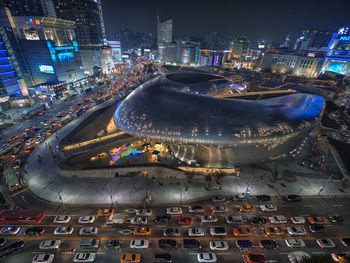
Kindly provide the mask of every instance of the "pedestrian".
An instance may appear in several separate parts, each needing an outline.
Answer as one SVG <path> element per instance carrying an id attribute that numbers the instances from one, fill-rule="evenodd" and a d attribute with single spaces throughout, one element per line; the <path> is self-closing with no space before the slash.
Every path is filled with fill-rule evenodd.
<path id="1" fill-rule="evenodd" d="M 56 139 L 59 140 L 58 136 L 56 134 Z"/>

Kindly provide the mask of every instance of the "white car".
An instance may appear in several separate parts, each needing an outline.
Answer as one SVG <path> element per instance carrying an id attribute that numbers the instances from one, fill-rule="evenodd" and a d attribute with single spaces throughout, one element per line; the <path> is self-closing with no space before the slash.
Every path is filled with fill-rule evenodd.
<path id="1" fill-rule="evenodd" d="M 316 239 L 316 243 L 317 243 L 319 247 L 324 248 L 334 248 L 335 246 L 335 244 L 333 240 L 329 239 Z"/>
<path id="2" fill-rule="evenodd" d="M 53 222 L 56 223 L 68 223 L 70 221 L 71 217 L 66 215 L 60 215 L 62 216 L 57 216 L 55 217 Z"/>
<path id="3" fill-rule="evenodd" d="M 67 227 L 57 227 L 54 231 L 54 235 L 71 235 L 74 229 L 74 228 L 69 226 Z"/>
<path id="4" fill-rule="evenodd" d="M 285 242 L 286 245 L 291 248 L 305 248 L 305 242 L 303 240 L 299 239 L 286 239 Z"/>
<path id="5" fill-rule="evenodd" d="M 226 200 L 225 197 L 226 196 L 220 195 L 213 195 L 211 198 L 213 202 L 224 202 Z"/>
<path id="6" fill-rule="evenodd" d="M 79 234 L 82 235 L 96 235 L 98 232 L 98 228 L 96 227 L 84 227 L 80 229 Z"/>
<path id="7" fill-rule="evenodd" d="M 171 215 L 181 215 L 182 213 L 182 209 L 179 207 L 170 207 L 166 209 L 166 214 Z"/>
<path id="8" fill-rule="evenodd" d="M 16 226 L 4 226 L 0 228 L 0 235 L 17 235 L 19 232 L 21 228 L 22 227 Z"/>
<path id="9" fill-rule="evenodd" d="M 239 223 L 239 224 L 243 223 L 243 221 L 242 216 L 238 215 L 231 215 L 226 217 L 226 221 L 228 224 Z"/>
<path id="10" fill-rule="evenodd" d="M 272 223 L 287 223 L 287 221 L 286 217 L 285 217 L 281 215 L 277 215 L 275 216 L 269 217 L 269 221 Z"/>
<path id="11" fill-rule="evenodd" d="M 198 262 L 204 262 L 208 263 L 217 262 L 217 258 L 215 253 L 205 252 L 207 253 L 197 253 L 197 258 Z"/>
<path id="12" fill-rule="evenodd" d="M 310 258 L 310 254 L 306 253 L 308 252 L 300 251 L 294 251 L 296 252 L 292 252 L 288 254 L 288 258 L 290 262 L 291 263 L 297 263 L 301 262 L 304 258 Z"/>
<path id="13" fill-rule="evenodd" d="M 139 209 L 136 211 L 136 215 L 139 216 L 151 216 L 152 214 L 152 210 L 150 209 Z"/>
<path id="14" fill-rule="evenodd" d="M 206 216 L 201 216 L 201 221 L 202 223 L 206 223 L 217 222 L 218 220 L 216 216 L 214 215 L 204 215 Z"/>
<path id="15" fill-rule="evenodd" d="M 130 223 L 136 225 L 146 225 L 147 223 L 147 218 L 143 217 L 133 217 L 132 219 L 131 217 Z"/>
<path id="16" fill-rule="evenodd" d="M 190 206 L 188 207 L 189 213 L 202 213 L 204 210 L 202 206 Z"/>
<path id="17" fill-rule="evenodd" d="M 40 254 L 36 254 L 33 258 L 32 263 L 49 263 L 53 262 L 54 258 L 54 254 L 44 253 L 38 253 Z"/>
<path id="18" fill-rule="evenodd" d="M 226 206 L 214 206 L 212 209 L 213 212 L 216 213 L 223 213 L 228 212 L 228 210 Z"/>
<path id="19" fill-rule="evenodd" d="M 222 251 L 224 250 L 228 250 L 228 243 L 225 241 L 210 241 L 209 245 L 211 250 L 218 250 Z"/>
<path id="20" fill-rule="evenodd" d="M 188 235 L 191 236 L 204 236 L 204 230 L 201 228 L 195 227 L 197 228 L 189 228 L 188 231 Z"/>
<path id="21" fill-rule="evenodd" d="M 293 226 L 291 227 L 287 227 L 287 232 L 291 235 L 306 235 L 307 233 L 306 229 L 304 227 L 300 226 Z"/>
<path id="22" fill-rule="evenodd" d="M 213 236 L 226 236 L 226 231 L 224 227 L 220 226 L 216 227 L 214 227 L 210 228 L 210 234 Z"/>
<path id="23" fill-rule="evenodd" d="M 61 240 L 44 240 L 40 243 L 39 248 L 42 249 L 55 249 L 59 248 L 62 242 Z"/>
<path id="24" fill-rule="evenodd" d="M 306 222 L 304 217 L 300 216 L 296 216 L 298 217 L 291 217 L 291 219 L 290 219 L 292 223 L 297 224 L 304 224 Z"/>
<path id="25" fill-rule="evenodd" d="M 96 258 L 96 254 L 94 253 L 89 252 L 87 253 L 76 253 L 74 257 L 73 262 L 94 262 L 95 258 Z"/>
<path id="26" fill-rule="evenodd" d="M 149 246 L 149 241 L 147 240 L 138 239 L 136 240 L 132 240 L 130 243 L 130 248 L 148 248 Z"/>
<path id="27" fill-rule="evenodd" d="M 83 217 L 79 217 L 78 222 L 78 223 L 82 224 L 93 223 L 95 220 L 95 216 L 81 216 Z"/>
<path id="28" fill-rule="evenodd" d="M 277 207 L 275 205 L 271 204 L 267 204 L 263 205 L 260 205 L 260 207 L 261 211 L 266 212 L 275 212 L 277 211 Z"/>

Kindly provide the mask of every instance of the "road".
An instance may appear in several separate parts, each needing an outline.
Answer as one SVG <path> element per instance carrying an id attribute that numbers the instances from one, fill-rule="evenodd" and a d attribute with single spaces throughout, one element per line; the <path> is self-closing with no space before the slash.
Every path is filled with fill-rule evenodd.
<path id="1" fill-rule="evenodd" d="M 338 241 L 342 237 L 350 237 L 350 211 L 345 209 L 350 203 L 350 198 L 333 198 L 311 197 L 305 198 L 301 203 L 286 203 L 279 197 L 273 197 L 269 203 L 275 204 L 278 208 L 277 212 L 270 213 L 262 212 L 259 208 L 256 199 L 252 197 L 247 203 L 252 204 L 256 207 L 256 212 L 246 213 L 238 212 L 237 207 L 240 203 L 229 201 L 222 203 L 214 203 L 210 200 L 205 200 L 195 203 L 203 206 L 206 214 L 211 213 L 211 206 L 218 204 L 226 205 L 228 212 L 216 214 L 219 220 L 215 223 L 200 223 L 200 214 L 189 214 L 187 206 L 183 206 L 183 216 L 190 216 L 194 222 L 192 226 L 182 226 L 177 223 L 179 216 L 172 216 L 172 221 L 168 224 L 157 224 L 153 221 L 156 215 L 164 215 L 166 207 L 162 206 L 152 207 L 152 216 L 148 217 L 148 225 L 152 230 L 152 235 L 142 238 L 150 240 L 150 249 L 129 249 L 130 240 L 136 238 L 131 234 L 124 235 L 119 231 L 126 230 L 133 230 L 134 226 L 127 223 L 120 225 L 106 226 L 107 217 L 97 217 L 97 207 L 67 207 L 57 211 L 50 211 L 41 224 L 45 229 L 45 233 L 39 237 L 24 237 L 23 234 L 29 226 L 23 226 L 18 236 L 8 237 L 9 241 L 25 239 L 25 248 L 21 252 L 7 257 L 4 262 L 8 263 L 19 262 L 30 262 L 35 253 L 42 252 L 39 248 L 39 241 L 54 238 L 63 240 L 62 246 L 57 250 L 52 250 L 56 258 L 54 262 L 72 262 L 74 253 L 66 251 L 69 247 L 76 248 L 78 253 L 84 251 L 79 248 L 79 240 L 83 237 L 79 236 L 79 229 L 85 225 L 77 223 L 80 215 L 95 215 L 97 218 L 94 223 L 87 226 L 97 226 L 99 230 L 96 238 L 100 240 L 100 247 L 96 251 L 96 262 L 119 262 L 121 253 L 130 252 L 142 253 L 143 263 L 153 262 L 153 258 L 156 253 L 169 253 L 173 255 L 175 262 L 184 262 L 188 263 L 197 262 L 196 255 L 197 251 L 187 251 L 182 248 L 182 238 L 188 238 L 188 228 L 195 226 L 204 228 L 205 237 L 197 237 L 201 242 L 202 247 L 201 251 L 209 251 L 209 240 L 227 240 L 229 245 L 229 251 L 217 252 L 218 262 L 246 262 L 245 254 L 251 252 L 259 252 L 265 254 L 269 262 L 288 262 L 287 255 L 294 250 L 285 246 L 284 239 L 291 238 L 288 233 L 278 237 L 269 237 L 263 232 L 264 225 L 250 225 L 246 221 L 249 217 L 258 215 L 267 217 L 273 215 L 283 215 L 289 218 L 293 216 L 325 216 L 329 214 L 339 214 L 344 216 L 345 224 L 327 224 L 325 234 L 313 234 L 308 231 L 307 235 L 300 238 L 305 240 L 306 246 L 304 250 L 311 254 L 339 252 L 348 250 Z M 163 235 L 163 230 L 168 227 L 177 227 L 180 231 L 180 237 L 176 239 L 179 247 L 175 250 L 169 251 L 157 248 L 157 242 Z M 63 211 L 73 217 L 67 225 L 74 227 L 73 235 L 64 237 L 53 236 L 53 231 L 58 225 L 53 223 L 54 217 Z M 253 234 L 250 238 L 241 237 L 238 239 L 249 239 L 253 241 L 254 247 L 250 249 L 238 249 L 234 243 L 237 238 L 233 236 L 233 227 L 247 226 L 251 227 Z M 259 239 L 276 239 L 279 245 L 278 250 L 266 250 L 258 247 Z M 321 237 L 332 238 L 337 246 L 333 249 L 321 249 L 314 240 Z M 212 237 L 208 229 L 213 226 L 225 226 L 227 237 Z M 121 241 L 121 248 L 116 250 L 108 250 L 103 247 L 106 239 L 116 239 Z M 241 215 L 245 221 L 243 224 L 227 224 L 224 217 L 230 214 Z M 134 214 L 127 210 L 141 208 L 130 206 L 114 206 L 115 212 L 123 212 L 129 220 Z M 284 228 L 292 225 L 290 221 L 286 224 L 278 224 Z M 269 223 L 265 226 L 273 225 Z"/>

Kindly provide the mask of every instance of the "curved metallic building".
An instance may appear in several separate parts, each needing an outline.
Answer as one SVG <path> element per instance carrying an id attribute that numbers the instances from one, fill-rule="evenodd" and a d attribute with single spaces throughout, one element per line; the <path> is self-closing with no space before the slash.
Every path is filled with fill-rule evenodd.
<path id="1" fill-rule="evenodd" d="M 142 85 L 135 90 L 122 102 L 117 107 L 114 117 L 115 124 L 121 129 L 137 137 L 170 143 L 174 154 L 178 158 L 189 163 L 196 163 L 204 167 L 231 168 L 240 165 L 278 158 L 295 149 L 298 145 L 319 122 L 324 108 L 324 100 L 321 96 L 299 93 L 263 100 L 253 100 L 225 99 L 205 96 L 208 92 L 233 83 L 220 76 L 200 73 L 172 73 L 161 76 Z"/>

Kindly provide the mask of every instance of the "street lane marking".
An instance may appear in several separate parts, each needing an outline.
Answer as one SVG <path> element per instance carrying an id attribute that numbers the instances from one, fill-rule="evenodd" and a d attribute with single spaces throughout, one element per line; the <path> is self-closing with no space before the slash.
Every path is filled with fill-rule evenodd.
<path id="1" fill-rule="evenodd" d="M 336 207 L 343 207 L 343 204 L 334 204 L 331 206 Z"/>
<path id="2" fill-rule="evenodd" d="M 310 204 L 305 204 L 302 206 L 307 207 L 314 207 L 314 205 Z"/>

